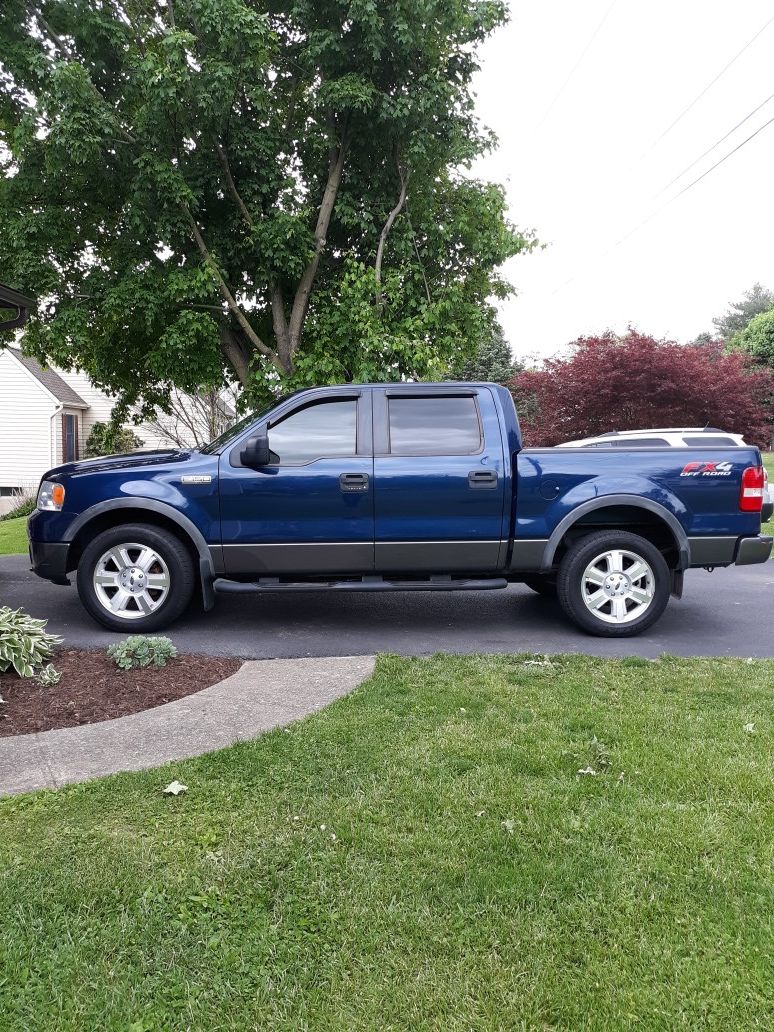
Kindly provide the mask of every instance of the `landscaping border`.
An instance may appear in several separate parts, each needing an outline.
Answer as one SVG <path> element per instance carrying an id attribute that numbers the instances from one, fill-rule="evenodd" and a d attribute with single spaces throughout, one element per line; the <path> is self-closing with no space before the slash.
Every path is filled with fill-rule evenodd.
<path id="1" fill-rule="evenodd" d="M 141 770 L 213 751 L 287 724 L 319 710 L 340 697 L 346 695 L 371 675 L 376 660 L 373 656 L 263 660 L 245 662 L 234 675 L 193 695 L 132 715 L 98 723 L 0 739 L 0 796 L 84 781 L 122 771 Z"/>

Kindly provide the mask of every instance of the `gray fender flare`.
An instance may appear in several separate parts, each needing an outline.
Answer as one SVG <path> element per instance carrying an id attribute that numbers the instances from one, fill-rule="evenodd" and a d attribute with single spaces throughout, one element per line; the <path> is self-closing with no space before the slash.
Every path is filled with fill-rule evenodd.
<path id="1" fill-rule="evenodd" d="M 153 499 L 141 497 L 127 497 L 116 499 L 108 499 L 93 506 L 81 513 L 70 525 L 63 536 L 63 541 L 72 542 L 78 533 L 95 518 L 105 513 L 120 509 L 146 510 L 162 515 L 178 526 L 192 542 L 198 554 L 199 560 L 199 571 L 205 611 L 214 607 L 214 595 L 212 585 L 216 575 L 210 548 L 201 532 L 190 519 L 169 504 Z"/>
<path id="2" fill-rule="evenodd" d="M 690 564 L 690 549 L 688 539 L 684 529 L 673 513 L 663 505 L 650 499 L 638 495 L 620 494 L 602 496 L 587 501 L 577 506 L 561 520 L 551 535 L 544 550 L 541 568 L 542 573 L 551 570 L 556 552 L 565 534 L 583 516 L 596 510 L 612 506 L 623 505 L 630 507 L 640 508 L 657 516 L 665 522 L 673 534 L 679 553 L 678 571 L 684 571 Z"/>

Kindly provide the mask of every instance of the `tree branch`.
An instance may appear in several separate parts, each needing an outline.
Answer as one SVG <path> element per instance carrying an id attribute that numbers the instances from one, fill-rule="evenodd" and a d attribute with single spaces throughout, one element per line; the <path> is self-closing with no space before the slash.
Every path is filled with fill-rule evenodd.
<path id="1" fill-rule="evenodd" d="M 285 311 L 283 294 L 276 281 L 272 280 L 270 284 L 271 305 L 274 331 L 277 342 L 279 355 L 288 372 L 292 372 L 292 354 L 290 346 L 289 328 Z"/>
<path id="2" fill-rule="evenodd" d="M 401 185 L 401 189 L 398 202 L 390 212 L 380 235 L 375 264 L 376 292 L 377 307 L 381 310 L 383 306 L 382 283 L 382 266 L 386 241 L 395 221 L 402 210 L 406 202 L 408 182 L 410 177 L 410 171 L 406 174 L 398 161 L 398 169 Z"/>
<path id="3" fill-rule="evenodd" d="M 221 272 L 211 255 L 188 205 L 182 203 L 181 207 L 187 217 L 191 230 L 192 235 L 205 262 L 212 272 L 221 295 L 247 338 L 255 349 L 271 361 L 280 373 L 286 372 L 278 355 L 267 346 L 255 331 L 247 319 L 230 290 Z M 241 381 L 245 384 L 246 380 L 235 364 L 234 367 Z"/>
<path id="4" fill-rule="evenodd" d="M 238 192 L 231 172 L 227 154 L 219 140 L 214 140 L 216 150 L 222 166 L 229 192 L 248 225 L 253 228 L 255 224 L 251 215 Z"/>
<path id="5" fill-rule="evenodd" d="M 291 358 L 299 345 L 312 287 L 320 261 L 326 245 L 326 238 L 341 181 L 348 144 L 348 135 L 345 129 L 337 151 L 331 158 L 328 177 L 314 233 L 315 246 L 313 255 L 302 275 L 294 299 L 289 326 L 289 345 Z"/>

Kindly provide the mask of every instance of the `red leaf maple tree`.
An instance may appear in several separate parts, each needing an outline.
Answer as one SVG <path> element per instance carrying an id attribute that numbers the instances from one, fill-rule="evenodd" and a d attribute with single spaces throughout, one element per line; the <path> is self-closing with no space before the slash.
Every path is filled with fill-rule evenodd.
<path id="1" fill-rule="evenodd" d="M 766 448 L 771 444 L 774 391 L 774 373 L 756 366 L 742 353 L 724 353 L 722 341 L 699 346 L 656 339 L 631 329 L 622 337 L 609 331 L 601 335 L 580 338 L 571 344 L 571 355 L 548 360 L 542 369 L 522 372 L 508 384 L 520 414 L 525 442 L 528 446 L 553 446 L 562 442 L 616 430 L 708 425 L 744 435 L 746 441 Z"/>

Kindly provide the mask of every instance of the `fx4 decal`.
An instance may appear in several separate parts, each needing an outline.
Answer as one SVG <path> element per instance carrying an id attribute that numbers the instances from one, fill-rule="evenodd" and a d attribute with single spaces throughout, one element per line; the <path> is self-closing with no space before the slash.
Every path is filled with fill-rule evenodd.
<path id="1" fill-rule="evenodd" d="M 715 462 L 699 462 L 695 461 L 689 463 L 685 466 L 680 474 L 681 477 L 729 477 L 733 470 L 733 464 L 727 461 Z"/>

